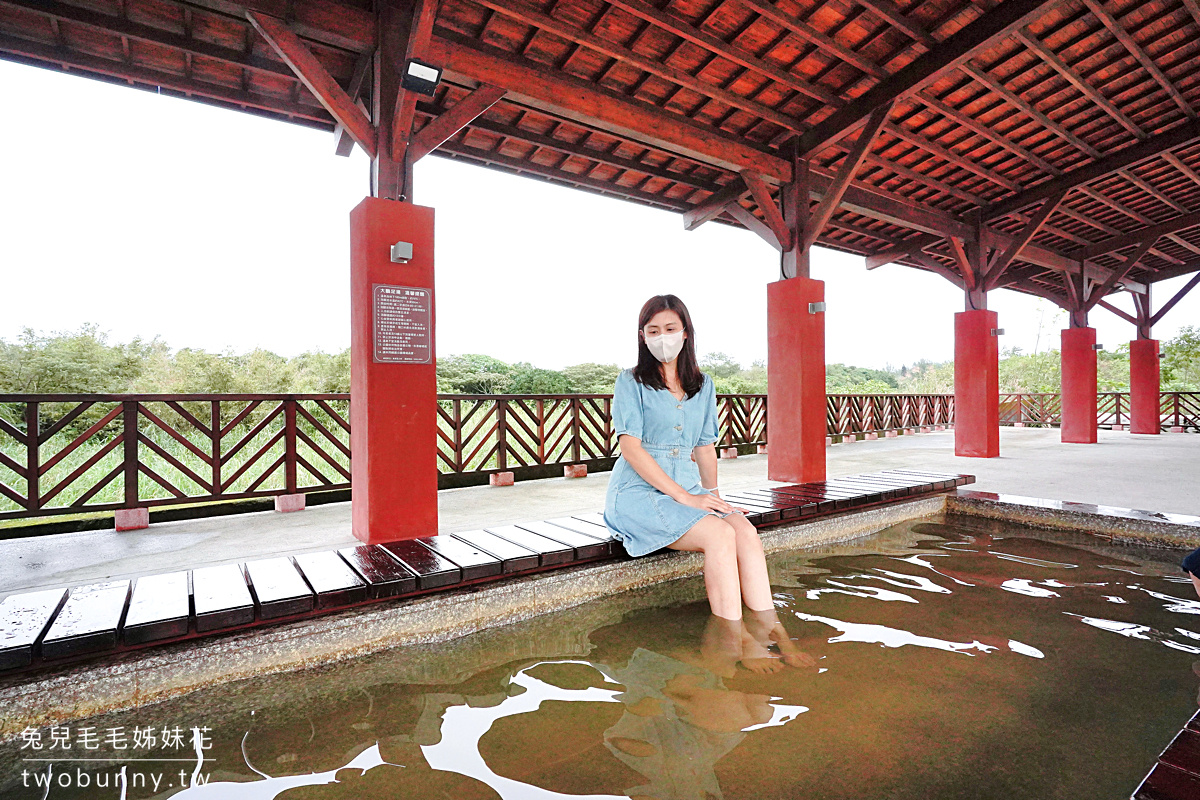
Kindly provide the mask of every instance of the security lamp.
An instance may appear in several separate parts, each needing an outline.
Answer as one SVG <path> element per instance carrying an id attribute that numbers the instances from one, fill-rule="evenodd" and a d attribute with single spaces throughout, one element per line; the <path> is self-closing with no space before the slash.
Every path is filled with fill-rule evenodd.
<path id="1" fill-rule="evenodd" d="M 401 83 L 402 88 L 429 96 L 434 95 L 442 74 L 442 69 L 412 58 L 406 65 Z"/>

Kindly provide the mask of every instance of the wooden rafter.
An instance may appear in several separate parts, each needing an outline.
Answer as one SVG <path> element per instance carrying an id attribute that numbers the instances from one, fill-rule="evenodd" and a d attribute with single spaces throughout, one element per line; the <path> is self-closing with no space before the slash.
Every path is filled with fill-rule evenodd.
<path id="1" fill-rule="evenodd" d="M 987 271 L 983 276 L 981 282 L 985 290 L 996 287 L 999 278 L 1044 225 L 1065 198 L 1067 191 L 1063 191 L 1046 199 L 1018 234 L 1013 237 L 992 263 L 988 265 Z"/>
<path id="2" fill-rule="evenodd" d="M 730 203 L 737 203 L 749 190 L 743 176 L 739 175 L 735 180 L 691 209 L 684 213 L 683 217 L 684 229 L 689 231 L 695 229 L 704 223 L 720 215 Z"/>
<path id="3" fill-rule="evenodd" d="M 373 52 L 360 54 L 356 63 L 355 69 L 347 88 L 347 94 L 364 114 L 368 114 L 367 108 L 359 97 L 369 77 L 373 59 Z M 354 141 L 345 127 L 338 123 L 335 129 L 335 153 L 340 156 L 346 157 L 350 155 Z"/>
<path id="4" fill-rule="evenodd" d="M 1120 282 L 1141 260 L 1153 245 L 1158 237 L 1150 234 L 1141 242 L 1133 253 L 1124 260 L 1124 264 L 1119 268 L 1112 271 L 1111 275 L 1101 284 L 1093 286 L 1084 305 L 1085 310 L 1090 310 Z"/>
<path id="5" fill-rule="evenodd" d="M 249 11 L 245 14 L 250 22 L 338 123 L 344 126 L 357 144 L 372 157 L 376 151 L 376 140 L 375 131 L 369 119 L 325 69 L 299 37 L 282 21 L 264 14 Z"/>
<path id="6" fill-rule="evenodd" d="M 805 234 L 804 249 L 809 248 L 819 235 L 839 205 L 880 130 L 884 125 L 893 105 L 889 102 L 875 109 L 860 132 L 858 138 L 850 152 L 843 160 L 836 174 L 818 205 L 811 214 Z"/>
<path id="7" fill-rule="evenodd" d="M 506 95 L 506 90 L 493 86 L 485 85 L 476 89 L 445 112 L 434 119 L 413 136 L 408 148 L 408 158 L 414 163 L 430 153 L 485 112 Z"/>
<path id="8" fill-rule="evenodd" d="M 1197 272 L 1178 292 L 1151 317 L 1150 322 L 1151 326 L 1158 323 L 1172 308 L 1200 283 L 1200 272 Z"/>
<path id="9" fill-rule="evenodd" d="M 407 33 L 406 49 L 403 64 L 386 64 L 383 68 L 397 70 L 402 73 L 407 63 L 413 58 L 422 59 L 427 58 L 438 6 L 438 0 L 414 0 L 411 20 Z M 391 133 L 390 152 L 392 160 L 399 164 L 410 165 L 414 159 L 409 159 L 406 154 L 415 118 L 415 109 L 418 98 L 416 94 L 400 87 L 394 106 Z"/>
<path id="10" fill-rule="evenodd" d="M 1200 139 L 1200 120 L 1189 120 L 1165 132 L 1151 137 L 1106 155 L 1101 158 L 997 203 L 984 210 L 985 221 L 1000 218 L 1047 198 L 1065 189 L 1071 189 L 1088 184 L 1159 155 L 1164 152 Z"/>
<path id="11" fill-rule="evenodd" d="M 799 153 L 804 156 L 817 152 L 834 143 L 863 124 L 875 110 L 921 89 L 967 60 L 975 53 L 1004 38 L 1041 14 L 1047 4 L 1057 0 L 1003 0 L 995 6 L 940 44 L 867 91 L 852 104 L 836 112 L 800 136 Z"/>
<path id="12" fill-rule="evenodd" d="M 1080 249 L 1074 253 L 1075 257 L 1089 259 L 1134 245 L 1149 237 L 1158 238 L 1182 230 L 1200 225 L 1200 211 L 1181 215 L 1168 221 L 1129 232 Z"/>
<path id="13" fill-rule="evenodd" d="M 766 226 L 773 235 L 778 249 L 787 250 L 792 247 L 791 234 L 784 221 L 783 215 L 771 195 L 769 188 L 760 176 L 750 171 L 742 172 L 742 177 L 753 198 L 763 215 Z M 732 205 L 738 205 L 736 201 Z"/>
<path id="14" fill-rule="evenodd" d="M 1196 113 L 1180 92 L 1136 41 L 1102 5 L 1098 0 L 1082 0 L 1088 9 L 1098 19 L 1153 78 L 1182 110 L 1188 117 L 1195 117 Z"/>

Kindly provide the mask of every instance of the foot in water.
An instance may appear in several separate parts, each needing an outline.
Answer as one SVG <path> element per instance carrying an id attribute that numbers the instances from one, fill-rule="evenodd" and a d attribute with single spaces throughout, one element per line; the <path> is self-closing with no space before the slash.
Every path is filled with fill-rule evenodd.
<path id="1" fill-rule="evenodd" d="M 808 668 L 815 667 L 817 663 L 815 659 L 798 649 L 794 641 L 790 638 L 774 610 L 752 611 L 745 617 L 745 624 L 750 634 L 765 652 L 771 653 L 768 649 L 772 644 L 778 649 L 782 663 L 795 668 Z"/>

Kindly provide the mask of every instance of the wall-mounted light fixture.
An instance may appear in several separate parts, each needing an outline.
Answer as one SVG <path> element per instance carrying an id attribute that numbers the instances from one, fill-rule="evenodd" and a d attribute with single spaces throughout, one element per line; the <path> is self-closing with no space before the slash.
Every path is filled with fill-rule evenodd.
<path id="1" fill-rule="evenodd" d="M 429 96 L 433 96 L 440 81 L 442 73 L 442 69 L 413 58 L 406 64 L 401 83 L 402 88 Z"/>
<path id="2" fill-rule="evenodd" d="M 404 264 L 409 262 L 413 255 L 413 245 L 408 242 L 397 242 L 390 247 L 390 258 L 391 262 Z"/>
<path id="3" fill-rule="evenodd" d="M 813 302 L 808 304 L 808 310 L 810 314 L 824 313 L 826 310 L 826 302 Z"/>
<path id="4" fill-rule="evenodd" d="M 1092 345 L 1092 349 L 1097 351 L 1101 351 L 1104 349 L 1104 345 L 1099 343 Z"/>
<path id="5" fill-rule="evenodd" d="M 1005 329 L 1001 328 L 995 328 L 991 329 L 991 336 L 1000 336 L 1005 334 Z"/>

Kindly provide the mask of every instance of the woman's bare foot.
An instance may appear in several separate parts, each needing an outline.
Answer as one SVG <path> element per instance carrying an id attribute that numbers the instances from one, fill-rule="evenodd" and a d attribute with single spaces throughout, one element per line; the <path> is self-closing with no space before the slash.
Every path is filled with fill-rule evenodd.
<path id="1" fill-rule="evenodd" d="M 773 643 L 780 652 L 782 663 L 795 668 L 807 668 L 816 666 L 816 660 L 798 649 L 779 620 L 775 611 L 751 611 L 746 620 L 749 627 L 760 632 L 756 638 L 768 645 Z"/>
<path id="2" fill-rule="evenodd" d="M 783 661 L 768 649 L 770 641 L 763 633 L 760 626 L 755 625 L 749 618 L 744 618 L 742 638 L 742 656 L 741 663 L 747 670 L 760 674 L 774 674 L 783 668 Z"/>
<path id="3" fill-rule="evenodd" d="M 700 666 L 721 677 L 732 677 L 736 672 L 736 664 L 742 657 L 742 638 L 741 633 L 743 626 L 741 620 L 731 620 L 710 614 L 700 645 Z"/>

